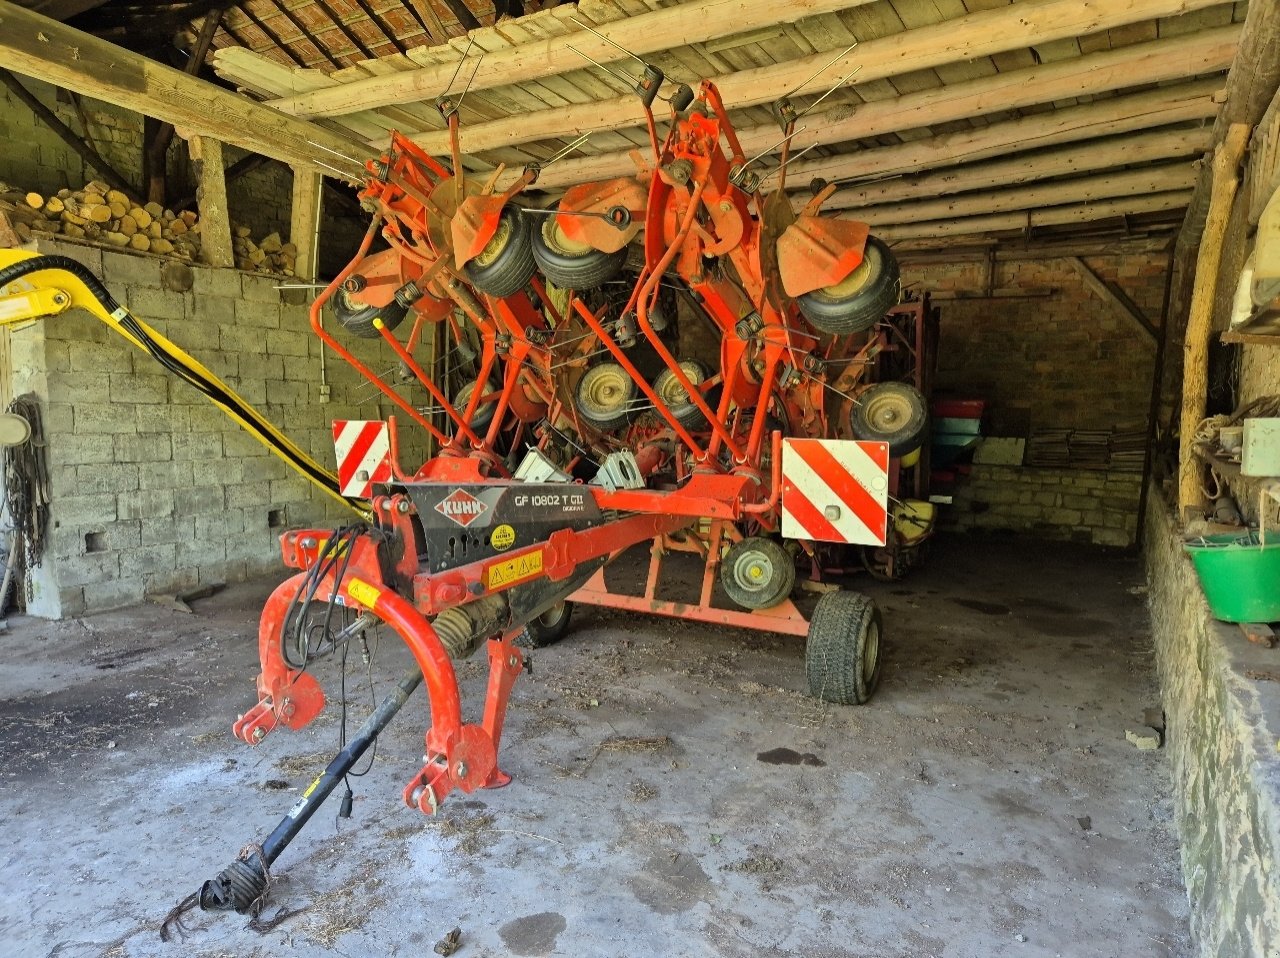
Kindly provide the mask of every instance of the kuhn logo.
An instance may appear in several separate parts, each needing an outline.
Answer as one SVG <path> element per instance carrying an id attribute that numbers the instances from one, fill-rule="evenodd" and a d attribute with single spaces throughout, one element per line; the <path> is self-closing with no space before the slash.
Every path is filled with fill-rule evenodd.
<path id="1" fill-rule="evenodd" d="M 461 526 L 466 527 L 480 517 L 488 508 L 484 502 L 462 489 L 458 489 L 451 493 L 434 507 L 437 512 Z"/>

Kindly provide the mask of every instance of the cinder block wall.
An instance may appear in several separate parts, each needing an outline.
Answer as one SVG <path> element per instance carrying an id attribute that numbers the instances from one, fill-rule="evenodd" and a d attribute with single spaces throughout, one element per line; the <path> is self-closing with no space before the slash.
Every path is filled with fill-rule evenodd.
<path id="1" fill-rule="evenodd" d="M 84 312 L 74 311 L 13 332 L 16 395 L 32 390 L 44 400 L 51 487 L 51 554 L 28 599 L 32 612 L 55 617 L 122 606 L 201 584 L 234 581 L 281 569 L 277 539 L 286 526 L 342 522 L 352 514 L 297 475 L 191 387 L 164 372 L 155 362 Z M 69 254 L 100 275 L 122 303 L 221 377 L 320 462 L 333 468 L 332 419 L 383 418 L 396 410 L 332 353 L 326 362 L 332 402 L 320 402 L 320 343 L 310 330 L 306 305 L 286 303 L 273 278 L 227 270 L 165 267 L 160 258 L 99 250 L 58 241 L 41 241 L 40 251 Z M 372 369 L 387 370 L 396 360 L 381 341 L 344 340 Z M 403 431 L 405 465 L 416 466 L 422 457 L 423 433 L 406 427 Z M 410 401 L 425 403 L 425 393 L 409 392 Z"/>
<path id="2" fill-rule="evenodd" d="M 1139 474 L 1005 466 L 977 465 L 957 490 L 952 504 L 942 508 L 941 525 L 955 530 L 1032 535 L 1044 539 L 1082 542 L 1108 546 L 1126 547 L 1135 544 L 1142 479 Z"/>

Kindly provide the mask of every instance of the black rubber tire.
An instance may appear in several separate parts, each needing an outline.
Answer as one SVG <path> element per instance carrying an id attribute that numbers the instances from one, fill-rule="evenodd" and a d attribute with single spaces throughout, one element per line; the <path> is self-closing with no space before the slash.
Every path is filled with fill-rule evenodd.
<path id="1" fill-rule="evenodd" d="M 809 625 L 805 653 L 806 672 L 810 694 L 819 699 L 836 704 L 847 705 L 863 704 L 870 699 L 879 682 L 881 671 L 881 615 L 873 600 L 864 594 L 845 591 L 824 593 L 817 604 Z"/>
<path id="2" fill-rule="evenodd" d="M 676 403 L 671 401 L 668 395 L 685 396 L 685 392 L 669 368 L 664 368 L 653 381 L 653 389 L 667 404 L 675 419 L 687 428 L 700 428 L 706 426 L 706 418 L 697 406 L 690 402 Z M 710 373 L 706 365 L 697 360 L 681 359 L 678 363 L 693 386 L 699 386 L 709 378 Z"/>
<path id="3" fill-rule="evenodd" d="M 868 236 L 862 262 L 840 283 L 803 294 L 796 299 L 803 314 L 816 329 L 832 334 L 845 335 L 864 331 L 875 325 L 899 299 L 901 290 L 900 271 L 896 260 L 886 244 L 874 237 Z"/>
<path id="4" fill-rule="evenodd" d="M 607 253 L 597 250 L 576 251 L 568 249 L 557 239 L 559 229 L 554 215 L 538 216 L 542 222 L 539 228 L 532 229 L 532 254 L 538 268 L 553 285 L 562 289 L 589 290 L 600 286 L 620 273 L 627 262 L 628 253 L 627 246 L 614 253 Z"/>
<path id="5" fill-rule="evenodd" d="M 498 230 L 482 252 L 465 264 L 464 269 L 470 283 L 480 292 L 499 298 L 509 296 L 526 286 L 537 270 L 532 250 L 531 227 L 528 219 L 517 207 L 508 205 L 501 212 Z"/>
<path id="6" fill-rule="evenodd" d="M 859 395 L 850 412 L 850 432 L 859 440 L 888 442 L 891 457 L 901 457 L 915 450 L 922 443 L 928 422 L 927 405 L 922 394 L 911 384 L 896 382 L 885 382 L 873 385 Z"/>
<path id="7" fill-rule="evenodd" d="M 541 648 L 549 646 L 561 640 L 567 632 L 574 607 L 574 602 L 564 600 L 542 614 L 526 623 L 524 632 L 514 640 L 516 645 L 526 648 Z"/>
<path id="8" fill-rule="evenodd" d="M 485 428 L 491 423 L 496 407 L 495 402 L 488 402 L 478 406 L 475 413 L 469 424 L 473 431 Z M 465 414 L 466 407 L 478 383 L 474 380 L 465 384 L 455 392 L 452 403 L 461 415 Z"/>
<path id="9" fill-rule="evenodd" d="M 629 421 L 639 391 L 634 381 L 620 364 L 613 362 L 603 362 L 589 368 L 579 381 L 575 393 L 575 406 L 580 416 L 590 425 L 603 432 L 609 432 L 626 425 Z M 601 395 L 593 394 L 601 390 Z"/>
<path id="10" fill-rule="evenodd" d="M 794 558 L 776 541 L 761 537 L 750 537 L 732 545 L 720 563 L 720 582 L 731 601 L 743 608 L 753 610 L 772 608 L 789 596 L 795 584 L 796 571 Z"/>
<path id="11" fill-rule="evenodd" d="M 381 334 L 373 324 L 375 319 L 382 318 L 386 329 L 394 331 L 403 320 L 406 314 L 395 308 L 396 304 L 392 302 L 388 307 L 362 306 L 352 303 L 344 290 L 339 289 L 332 298 L 329 305 L 338 324 L 358 338 L 369 339 L 379 339 Z"/>

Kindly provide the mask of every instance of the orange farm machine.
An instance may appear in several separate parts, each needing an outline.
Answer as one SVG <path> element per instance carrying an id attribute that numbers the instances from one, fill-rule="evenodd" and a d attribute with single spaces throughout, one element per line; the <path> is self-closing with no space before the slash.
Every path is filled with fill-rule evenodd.
<path id="1" fill-rule="evenodd" d="M 317 465 L 196 363 L 121 309 L 82 268 L 41 258 L 0 269 L 0 285 L 41 269 L 70 269 L 69 295 L 196 386 L 358 516 L 342 528 L 293 530 L 281 537 L 284 562 L 298 571 L 271 594 L 260 617 L 258 702 L 233 725 L 236 736 L 254 746 L 278 728 L 302 729 L 325 708 L 325 696 L 310 665 L 384 622 L 406 643 L 417 663 L 268 837 L 192 895 L 182 907 L 256 912 L 262 905 L 270 865 L 424 679 L 430 696 L 424 763 L 403 788 L 406 804 L 430 815 L 452 792 L 504 786 L 499 747 L 508 698 L 529 648 L 558 639 L 576 602 L 806 636 L 806 673 L 812 694 L 840 705 L 866 702 L 880 678 L 881 617 L 870 597 L 825 584 L 831 574 L 862 565 L 879 577 L 898 577 L 919 559 L 932 526 L 923 450 L 935 320 L 926 297 L 904 303 L 894 256 L 862 223 L 818 214 L 835 187 L 814 184 L 812 199 L 796 211 L 785 190 L 786 163 L 798 113 L 785 98 L 774 105 L 783 137 L 771 192 L 742 149 L 715 86 L 674 86 L 661 134 L 652 107 L 665 78 L 649 66 L 635 88 L 647 114 L 651 151 L 631 176 L 573 186 L 547 210 L 526 203 L 541 170 L 533 164 L 499 190 L 501 169 L 483 182 L 465 174 L 454 98 L 436 101 L 452 135 L 452 156 L 434 159 L 399 134 L 368 170 L 360 198 L 373 219 L 358 253 L 311 305 L 314 334 L 377 387 L 400 412 L 386 421 L 335 422 L 336 474 Z M 465 720 L 453 663 L 484 646 L 491 669 L 480 720 Z M 398 380 L 390 383 L 343 345 L 353 336 L 382 339 L 401 362 Z M 648 565 L 631 591 L 605 581 L 606 564 L 647 543 Z M 664 563 L 702 563 L 697 597 L 664 598 Z M 418 467 L 401 462 L 400 428 L 425 430 L 433 453 Z M 791 600 L 799 578 L 821 584 L 808 616 Z M 66 302 L 27 306 L 55 313 Z"/>

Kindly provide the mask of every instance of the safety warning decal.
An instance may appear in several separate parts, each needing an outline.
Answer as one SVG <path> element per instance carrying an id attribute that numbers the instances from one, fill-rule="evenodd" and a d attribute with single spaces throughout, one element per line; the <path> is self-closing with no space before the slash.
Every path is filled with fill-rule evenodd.
<path id="1" fill-rule="evenodd" d="M 788 439 L 783 442 L 782 471 L 782 535 L 791 538 L 866 545 L 885 545 L 888 526 L 888 445 L 883 442 L 813 439 Z"/>
<path id="2" fill-rule="evenodd" d="M 493 590 L 539 575 L 543 570 L 543 550 L 524 554 L 488 566 L 486 584 L 488 589 Z"/>
<path id="3" fill-rule="evenodd" d="M 374 484 L 388 482 L 392 479 L 388 426 L 384 421 L 336 421 L 332 422 L 340 493 L 345 496 L 368 499 L 372 494 Z"/>

